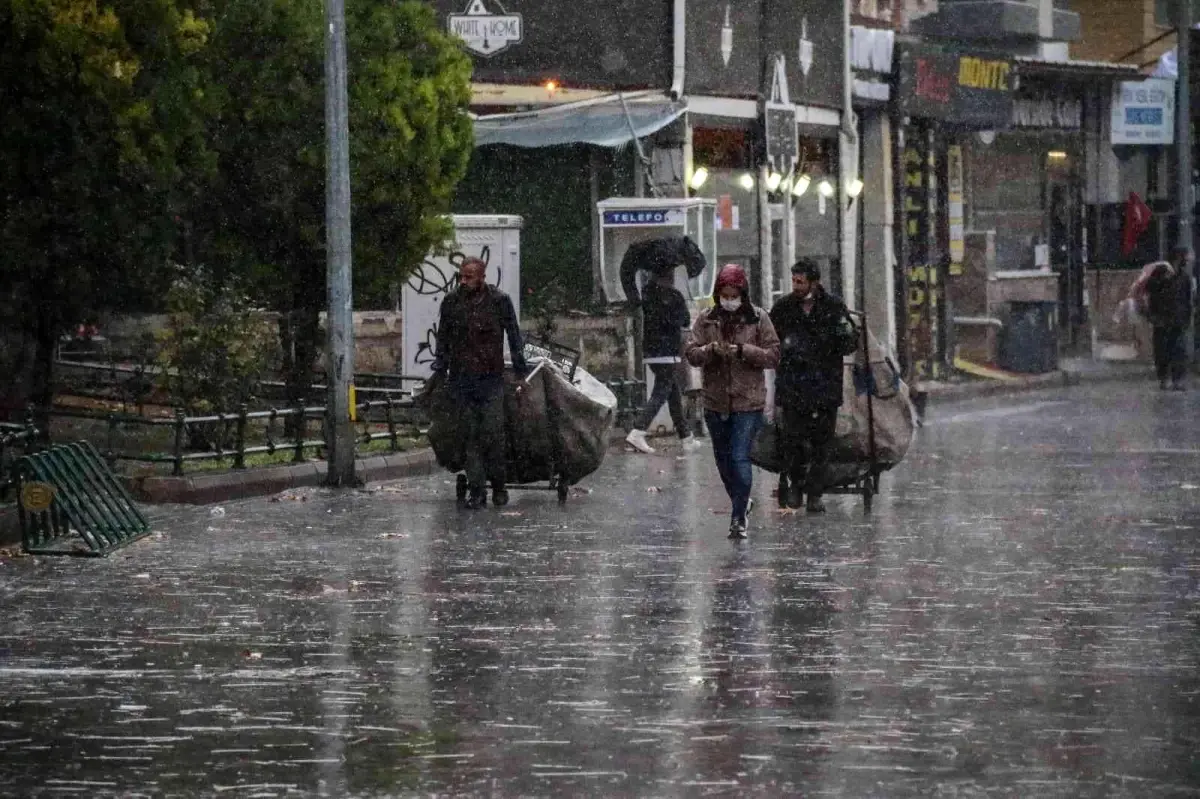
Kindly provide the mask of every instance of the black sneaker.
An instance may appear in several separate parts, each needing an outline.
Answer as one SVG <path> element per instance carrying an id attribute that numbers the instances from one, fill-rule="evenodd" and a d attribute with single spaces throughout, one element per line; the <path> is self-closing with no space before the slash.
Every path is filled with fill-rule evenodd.
<path id="1" fill-rule="evenodd" d="M 471 510 L 477 510 L 486 507 L 487 503 L 487 492 L 481 489 L 471 491 L 471 492 L 465 503 L 464 508 Z"/>
<path id="2" fill-rule="evenodd" d="M 506 489 L 502 488 L 493 488 L 492 495 L 492 504 L 496 507 L 505 507 L 509 502 L 509 495 Z"/>
<path id="3" fill-rule="evenodd" d="M 747 522 L 744 519 L 731 521 L 728 538 L 732 540 L 745 540 L 747 537 Z"/>

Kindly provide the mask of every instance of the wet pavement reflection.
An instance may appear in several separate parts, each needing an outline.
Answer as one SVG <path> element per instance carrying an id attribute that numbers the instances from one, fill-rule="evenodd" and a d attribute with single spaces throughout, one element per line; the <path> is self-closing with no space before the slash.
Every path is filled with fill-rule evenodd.
<path id="1" fill-rule="evenodd" d="M 1200 396 L 1157 393 L 1147 385 L 1120 384 L 965 403 L 936 409 L 905 465 L 887 477 L 870 517 L 855 497 L 832 497 L 827 517 L 775 511 L 770 476 L 759 473 L 749 542 L 726 541 L 728 506 L 709 454 L 614 455 L 562 508 L 549 492 L 515 493 L 511 507 L 472 514 L 456 510 L 448 475 L 343 495 L 311 490 L 227 505 L 219 517 L 204 509 L 151 509 L 159 535 L 103 560 L 23 558 L 0 564 L 0 794 L 7 796 L 516 796 L 1097 797 L 1196 796 L 1200 788 Z"/>

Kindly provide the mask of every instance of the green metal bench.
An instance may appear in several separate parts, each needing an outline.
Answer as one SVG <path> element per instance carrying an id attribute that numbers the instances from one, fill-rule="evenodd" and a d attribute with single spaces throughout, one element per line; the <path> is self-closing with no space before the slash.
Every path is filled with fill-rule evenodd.
<path id="1" fill-rule="evenodd" d="M 56 446 L 38 453 L 22 457 L 15 466 L 18 489 L 18 511 L 25 551 L 32 554 L 74 554 L 104 556 L 149 534 L 149 524 L 136 506 L 132 498 L 92 444 L 86 442 Z M 65 546 L 73 529 L 86 545 L 86 549 Z"/>

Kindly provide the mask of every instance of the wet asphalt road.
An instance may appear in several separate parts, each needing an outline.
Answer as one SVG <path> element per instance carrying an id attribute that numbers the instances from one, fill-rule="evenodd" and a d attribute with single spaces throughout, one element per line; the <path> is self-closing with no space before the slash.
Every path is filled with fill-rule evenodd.
<path id="1" fill-rule="evenodd" d="M 504 513 L 456 511 L 452 486 L 442 477 L 338 496 L 318 491 L 232 504 L 218 517 L 203 509 L 153 509 L 158 535 L 104 560 L 25 558 L 0 564 L 0 790 L 2 796 L 449 796 L 1178 797 L 1200 795 L 1200 396 L 1163 395 L 1144 385 L 1117 384 L 937 407 L 908 460 L 888 476 L 870 518 L 857 498 L 833 497 L 826 518 L 780 514 L 769 497 L 773 481 L 759 472 L 750 542 L 726 541 L 728 507 L 708 452 L 647 457 L 618 453 L 561 509 L 551 493 L 521 493 Z"/>

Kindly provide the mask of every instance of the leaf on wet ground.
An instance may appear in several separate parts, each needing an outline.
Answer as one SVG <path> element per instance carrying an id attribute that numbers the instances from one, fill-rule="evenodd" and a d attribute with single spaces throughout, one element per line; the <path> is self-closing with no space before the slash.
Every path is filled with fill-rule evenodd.
<path id="1" fill-rule="evenodd" d="M 242 652 L 242 656 L 247 659 L 254 660 L 262 660 L 262 652 L 255 652 L 247 649 Z"/>
<path id="2" fill-rule="evenodd" d="M 662 493 L 663 489 L 657 486 L 652 486 L 647 488 L 647 493 Z"/>
<path id="3" fill-rule="evenodd" d="M 406 539 L 410 536 L 408 534 L 395 532 L 386 532 L 376 536 L 381 539 Z"/>
<path id="4" fill-rule="evenodd" d="M 523 515 L 520 511 L 505 511 L 498 514 L 503 517 L 519 517 Z"/>

